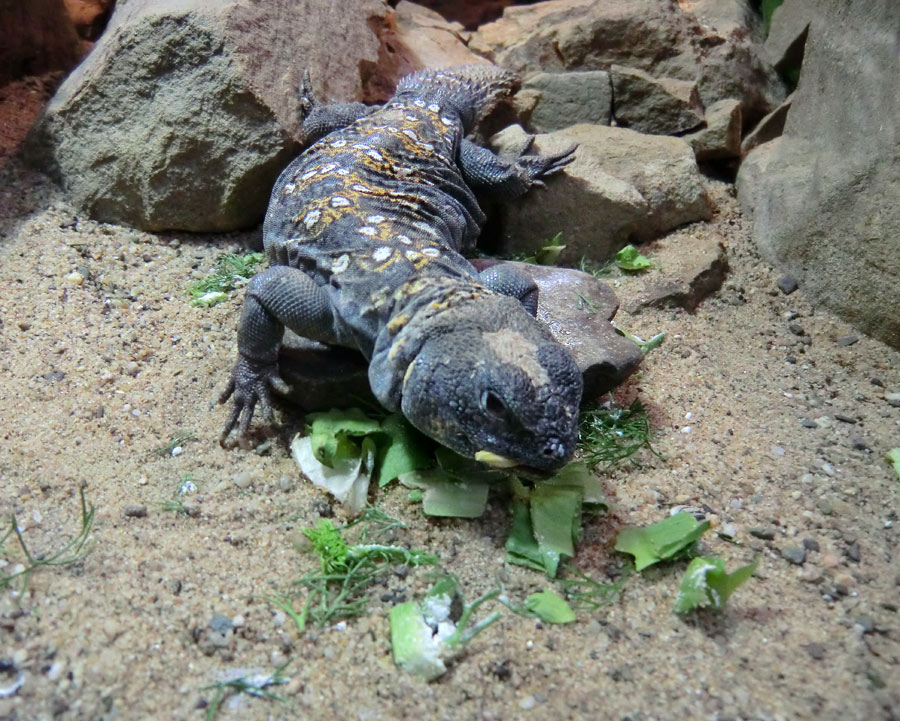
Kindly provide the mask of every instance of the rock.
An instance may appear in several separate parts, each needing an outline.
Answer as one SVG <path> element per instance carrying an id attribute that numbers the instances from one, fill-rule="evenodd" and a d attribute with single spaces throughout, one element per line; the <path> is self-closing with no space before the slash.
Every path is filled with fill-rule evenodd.
<path id="1" fill-rule="evenodd" d="M 529 128 L 539 132 L 549 132 L 582 123 L 609 125 L 611 120 L 612 100 L 612 90 L 609 74 L 603 71 L 587 71 L 583 72 L 551 73 L 539 73 L 526 79 L 524 89 L 539 92 L 539 100 L 530 115 Z"/>
<path id="2" fill-rule="evenodd" d="M 780 136 L 783 132 L 788 113 L 791 107 L 794 95 L 790 94 L 777 108 L 761 119 L 751 132 L 744 139 L 741 146 L 741 151 L 744 156 L 755 148 Z"/>
<path id="3" fill-rule="evenodd" d="M 704 299 L 721 288 L 729 269 L 725 248 L 717 237 L 700 237 L 687 231 L 681 231 L 667 236 L 641 249 L 644 253 L 649 255 L 658 268 L 642 274 L 628 277 L 622 281 L 623 308 L 633 315 L 648 307 L 660 308 L 679 307 L 693 313 Z"/>
<path id="4" fill-rule="evenodd" d="M 789 295 L 796 291 L 799 287 L 797 280 L 790 274 L 788 273 L 781 276 L 777 281 L 777 285 L 783 294 Z"/>
<path id="5" fill-rule="evenodd" d="M 900 173 L 897 140 L 900 135 L 900 56 L 897 52 L 896 28 L 900 27 L 900 5 L 892 2 L 846 3 L 839 0 L 820 0 L 809 30 L 801 76 L 781 138 L 756 148 L 744 161 L 738 177 L 739 200 L 753 222 L 753 235 L 764 259 L 796 276 L 813 303 L 820 303 L 865 332 L 900 349 L 900 306 L 896 302 L 900 263 L 896 240 L 900 235 L 900 206 L 897 202 Z"/>
<path id="6" fill-rule="evenodd" d="M 775 11 L 772 17 L 768 34 L 763 46 L 765 57 L 780 73 L 792 67 L 799 68 L 802 62 L 810 22 L 817 11 L 814 3 L 804 0 L 785 0 Z"/>
<path id="7" fill-rule="evenodd" d="M 448 20 L 458 22 L 470 31 L 483 24 L 497 19 L 502 13 L 505 7 L 514 4 L 517 0 L 479 0 L 475 3 L 470 0 L 415 0 L 420 4 L 435 11 Z"/>
<path id="8" fill-rule="evenodd" d="M 522 263 L 513 264 L 533 277 L 539 288 L 538 318 L 546 323 L 552 335 L 571 352 L 584 378 L 583 403 L 595 402 L 603 395 L 622 383 L 640 364 L 643 355 L 638 345 L 618 333 L 609 321 L 614 317 L 619 305 L 614 291 L 606 284 L 589 274 L 571 269 Z M 474 259 L 473 265 L 480 270 L 498 262 L 488 259 Z"/>
<path id="9" fill-rule="evenodd" d="M 707 9 L 719 6 L 736 6 L 732 12 L 718 12 L 720 29 L 710 24 L 706 18 L 687 9 L 697 3 L 660 2 L 655 0 L 554 0 L 506 8 L 501 19 L 482 26 L 473 35 L 468 47 L 499 64 L 526 74 L 533 72 L 560 72 L 566 70 L 605 70 L 614 64 L 625 65 L 647 72 L 656 77 L 669 77 L 696 83 L 704 107 L 726 98 L 741 100 L 746 122 L 753 122 L 775 108 L 784 97 L 784 89 L 774 70 L 761 56 L 762 28 L 758 17 L 736 0 L 721 0 L 699 3 Z"/>
<path id="10" fill-rule="evenodd" d="M 123 514 L 125 517 L 138 518 L 145 518 L 148 514 L 147 506 L 143 504 L 132 503 L 123 506 Z"/>
<path id="11" fill-rule="evenodd" d="M 683 137 L 690 144 L 698 161 L 720 160 L 739 157 L 741 153 L 741 139 L 742 117 L 740 101 L 731 98 L 718 101 L 707 109 L 705 115 L 706 127 Z"/>
<path id="12" fill-rule="evenodd" d="M 818 643 L 810 643 L 802 646 L 813 660 L 822 660 L 825 656 L 825 650 L 824 646 Z"/>
<path id="13" fill-rule="evenodd" d="M 399 79 L 408 74 L 427 67 L 443 67 L 476 63 L 488 63 L 485 59 L 473 53 L 466 47 L 463 27 L 457 23 L 449 22 L 436 12 L 406 0 L 400 0 L 394 12 L 389 12 L 378 26 L 377 33 L 380 44 L 377 66 L 367 71 L 361 98 L 366 102 L 382 103 L 390 98 Z"/>
<path id="14" fill-rule="evenodd" d="M 68 71 L 78 63 L 84 53 L 84 49 L 62 0 L 7 0 L 0 4 L 0 27 L 2 31 L 2 41 L 0 45 L 0 86 L 28 75 L 39 75 L 52 71 Z"/>
<path id="15" fill-rule="evenodd" d="M 685 141 L 678 138 L 644 135 L 631 130 L 595 125 L 578 125 L 555 133 L 536 136 L 534 152 L 552 153 L 561 151 L 575 143 L 579 146 L 574 160 L 563 173 L 549 180 L 547 186 L 499 208 L 501 230 L 497 238 L 498 250 L 504 254 L 533 252 L 562 230 L 566 249 L 561 257 L 561 264 L 575 264 L 583 257 L 602 263 L 626 244 L 650 239 L 680 225 L 710 217 L 711 210 L 692 151 Z M 491 140 L 500 151 L 520 143 L 524 134 L 521 129 L 510 128 Z"/>
<path id="16" fill-rule="evenodd" d="M 30 141 L 32 161 L 53 171 L 77 206 L 99 221 L 128 224 L 146 230 L 224 231 L 256 225 L 262 218 L 273 181 L 297 149 L 296 137 L 300 123 L 297 89 L 302 71 L 309 67 L 316 89 L 325 97 L 349 99 L 361 93 L 361 68 L 377 64 L 378 40 L 370 26 L 384 21 L 388 9 L 378 0 L 362 0 L 340 8 L 312 1 L 264 0 L 252 3 L 222 3 L 217 0 L 133 0 L 118 4 L 106 30 L 86 60 L 68 77 L 47 107 Z"/>
<path id="17" fill-rule="evenodd" d="M 784 559 L 796 565 L 803 565 L 806 558 L 806 549 L 801 546 L 786 546 L 781 550 L 781 554 Z"/>
<path id="18" fill-rule="evenodd" d="M 845 347 L 856 344 L 859 340 L 857 336 L 844 336 L 836 340 L 836 344 L 839 346 Z"/>
<path id="19" fill-rule="evenodd" d="M 693 130 L 704 122 L 704 113 L 695 82 L 666 77 L 656 78 L 641 70 L 614 64 L 609 71 L 613 89 L 614 116 L 619 126 L 650 134 L 673 135 Z"/>
<path id="20" fill-rule="evenodd" d="M 363 356 L 355 350 L 324 345 L 298 336 L 288 331 L 285 335 L 279 358 L 279 364 L 282 377 L 291 388 L 292 392 L 288 399 L 306 411 L 316 411 L 357 406 L 362 402 L 378 403 L 371 391 L 368 378 L 368 365 Z"/>
<path id="21" fill-rule="evenodd" d="M 762 540 L 773 540 L 775 536 L 775 532 L 773 529 L 762 527 L 755 527 L 750 529 L 749 533 L 753 536 Z"/>

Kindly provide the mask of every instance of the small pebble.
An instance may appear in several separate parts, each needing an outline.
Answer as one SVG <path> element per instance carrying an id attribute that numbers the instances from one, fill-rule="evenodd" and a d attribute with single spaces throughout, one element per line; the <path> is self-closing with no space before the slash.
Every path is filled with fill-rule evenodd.
<path id="1" fill-rule="evenodd" d="M 788 328 L 793 335 L 801 336 L 805 334 L 803 327 L 798 324 L 794 323 L 789 323 Z"/>
<path id="2" fill-rule="evenodd" d="M 803 419 L 801 422 L 801 426 L 805 428 L 818 428 L 818 424 L 814 421 L 807 419 Z"/>
<path id="3" fill-rule="evenodd" d="M 219 614 L 212 616 L 208 627 L 215 632 L 224 635 L 228 633 L 234 626 L 232 619 L 226 616 Z"/>
<path id="4" fill-rule="evenodd" d="M 803 539 L 803 544 L 804 548 L 810 551 L 819 552 L 820 550 L 820 544 L 814 539 L 808 538 Z"/>
<path id="5" fill-rule="evenodd" d="M 856 563 L 860 563 L 861 555 L 860 547 L 859 543 L 851 543 L 847 548 L 845 552 L 848 559 Z"/>
<path id="6" fill-rule="evenodd" d="M 181 446 L 175 446 L 171 451 L 171 456 L 174 457 L 180 456 L 183 452 L 183 447 Z"/>
<path id="7" fill-rule="evenodd" d="M 128 375 L 133 377 L 137 375 L 140 369 L 136 361 L 131 361 L 124 366 L 123 371 Z"/>
<path id="8" fill-rule="evenodd" d="M 783 558 L 791 563 L 802 566 L 806 558 L 806 549 L 799 546 L 787 546 L 782 549 L 781 553 Z"/>
<path id="9" fill-rule="evenodd" d="M 84 276 L 77 271 L 74 271 L 65 276 L 66 281 L 73 285 L 78 286 L 82 285 L 84 281 Z"/>
<path id="10" fill-rule="evenodd" d="M 232 483 L 239 488 L 245 489 L 251 485 L 252 481 L 251 475 L 249 471 L 241 471 L 236 473 L 232 477 Z"/>
<path id="11" fill-rule="evenodd" d="M 842 422 L 850 424 L 855 424 L 859 421 L 857 419 L 837 412 L 834 416 L 835 419 Z"/>
<path id="12" fill-rule="evenodd" d="M 736 526 L 731 523 L 724 523 L 719 529 L 719 534 L 728 538 L 732 539 L 736 537 L 737 533 Z"/>
<path id="13" fill-rule="evenodd" d="M 774 445 L 771 447 L 772 453 L 776 456 L 783 457 L 785 454 L 785 449 L 780 446 Z"/>
<path id="14" fill-rule="evenodd" d="M 840 561 L 839 557 L 834 554 L 828 553 L 823 556 L 822 561 L 822 565 L 826 568 L 835 568 L 840 565 Z"/>
<path id="15" fill-rule="evenodd" d="M 789 295 L 796 291 L 799 287 L 798 281 L 794 277 L 792 274 L 788 273 L 778 278 L 777 285 L 783 294 Z"/>
<path id="16" fill-rule="evenodd" d="M 892 392 L 894 393 L 887 393 L 883 396 L 886 402 L 893 407 L 900 407 L 900 393 Z"/>
<path id="17" fill-rule="evenodd" d="M 775 531 L 771 529 L 767 528 L 759 527 L 755 527 L 750 529 L 749 533 L 753 536 L 760 539 L 765 540 L 773 540 L 775 537 Z"/>
<path id="18" fill-rule="evenodd" d="M 281 491 L 286 492 L 293 490 L 295 483 L 294 479 L 290 475 L 285 474 L 280 477 L 279 482 L 279 486 Z"/>
<path id="19" fill-rule="evenodd" d="M 27 321 L 22 320 L 17 322 L 17 327 L 22 331 L 28 331 L 31 327 L 31 323 Z"/>
<path id="20" fill-rule="evenodd" d="M 837 339 L 836 343 L 840 346 L 849 346 L 854 344 L 858 342 L 858 337 L 854 336 L 848 336 Z"/>
<path id="21" fill-rule="evenodd" d="M 821 644 L 815 643 L 810 643 L 802 646 L 813 660 L 822 660 L 825 656 L 825 648 Z"/>
<path id="22" fill-rule="evenodd" d="M 520 709 L 525 710 L 531 710 L 537 706 L 537 701 L 533 695 L 529 695 L 520 700 L 519 705 Z"/>
<path id="23" fill-rule="evenodd" d="M 123 512 L 126 517 L 143 518 L 148 515 L 148 510 L 146 505 L 140 504 L 126 504 L 123 508 Z"/>

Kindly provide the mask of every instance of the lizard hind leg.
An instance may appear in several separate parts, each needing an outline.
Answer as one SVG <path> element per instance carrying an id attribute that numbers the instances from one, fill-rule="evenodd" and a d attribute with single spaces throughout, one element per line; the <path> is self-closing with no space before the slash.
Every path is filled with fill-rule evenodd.
<path id="1" fill-rule="evenodd" d="M 479 282 L 489 289 L 498 293 L 516 298 L 521 302 L 530 315 L 536 316 L 537 310 L 539 293 L 537 284 L 531 276 L 506 262 L 499 262 L 484 269 L 478 275 Z"/>

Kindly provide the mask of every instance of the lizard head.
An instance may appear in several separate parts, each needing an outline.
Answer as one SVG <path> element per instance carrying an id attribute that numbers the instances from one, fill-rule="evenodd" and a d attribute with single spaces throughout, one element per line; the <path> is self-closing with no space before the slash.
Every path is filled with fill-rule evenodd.
<path id="1" fill-rule="evenodd" d="M 477 313 L 458 318 L 452 327 L 427 339 L 405 371 L 400 408 L 409 421 L 421 431 L 460 454 L 500 468 L 516 468 L 518 472 L 538 476 L 549 476 L 570 460 L 576 446 L 583 377 L 569 353 L 514 299 L 498 296 L 489 304 L 480 303 Z"/>

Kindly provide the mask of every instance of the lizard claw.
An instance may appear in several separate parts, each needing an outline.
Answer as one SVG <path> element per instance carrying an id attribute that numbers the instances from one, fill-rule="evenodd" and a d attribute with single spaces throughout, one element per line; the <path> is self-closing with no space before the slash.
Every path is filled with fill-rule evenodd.
<path id="1" fill-rule="evenodd" d="M 313 90 L 311 81 L 311 77 L 308 68 L 303 73 L 299 89 L 299 100 L 301 109 L 304 117 L 309 115 L 312 110 L 318 103 Z"/>
<path id="2" fill-rule="evenodd" d="M 247 437 L 255 410 L 258 404 L 262 415 L 267 422 L 271 423 L 273 419 L 271 400 L 271 389 L 282 394 L 290 393 L 290 387 L 278 374 L 277 362 L 264 362 L 252 360 L 241 355 L 235 367 L 228 385 L 220 396 L 219 403 L 224 403 L 233 397 L 233 406 L 220 437 L 220 444 L 225 448 L 226 440 L 237 426 L 239 443 Z"/>
<path id="3" fill-rule="evenodd" d="M 561 171 L 575 159 L 574 153 L 578 146 L 574 145 L 563 151 L 550 155 L 524 155 L 519 157 L 516 163 L 521 173 L 529 179 L 532 185 L 540 185 L 542 179 Z"/>

